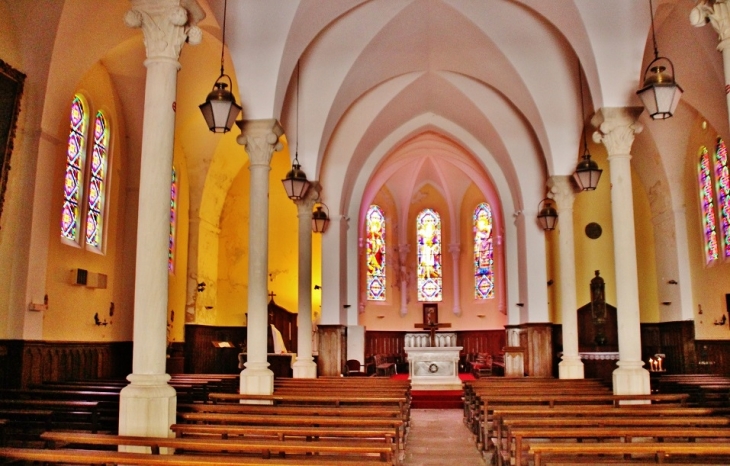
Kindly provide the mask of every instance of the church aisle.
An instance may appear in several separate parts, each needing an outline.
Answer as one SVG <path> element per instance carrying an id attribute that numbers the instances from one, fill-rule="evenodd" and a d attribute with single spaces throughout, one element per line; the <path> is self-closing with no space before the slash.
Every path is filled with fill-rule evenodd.
<path id="1" fill-rule="evenodd" d="M 471 439 L 471 434 L 463 422 L 463 409 L 412 409 L 411 414 L 411 426 L 408 435 L 403 466 L 481 466 L 486 465 L 485 461 L 477 450 L 475 444 Z"/>

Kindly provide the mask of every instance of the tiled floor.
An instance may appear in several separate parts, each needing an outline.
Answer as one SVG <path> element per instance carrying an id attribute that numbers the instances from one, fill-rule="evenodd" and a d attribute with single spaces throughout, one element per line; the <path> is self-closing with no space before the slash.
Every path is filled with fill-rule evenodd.
<path id="1" fill-rule="evenodd" d="M 411 411 L 411 425 L 406 444 L 403 466 L 483 466 L 487 464 L 478 451 L 469 431 L 463 422 L 463 410 L 449 409 L 442 410 L 436 409 L 431 410 L 415 409 Z"/>

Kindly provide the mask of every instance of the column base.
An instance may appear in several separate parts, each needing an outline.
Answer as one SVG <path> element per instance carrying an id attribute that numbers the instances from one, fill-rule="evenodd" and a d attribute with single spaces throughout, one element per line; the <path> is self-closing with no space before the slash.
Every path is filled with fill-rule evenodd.
<path id="1" fill-rule="evenodd" d="M 572 357 L 563 355 L 563 359 L 558 365 L 560 379 L 581 379 L 585 378 L 584 373 L 584 365 L 580 358 Z"/>
<path id="2" fill-rule="evenodd" d="M 119 435 L 124 435 L 150 437 L 174 437 L 174 433 L 170 430 L 170 426 L 176 422 L 176 416 L 177 398 L 175 389 L 166 383 L 170 380 L 169 374 L 132 374 L 127 377 L 131 384 L 122 389 L 120 393 L 119 424 Z M 118 451 L 141 452 L 150 452 L 150 447 L 130 447 L 120 446 Z"/>
<path id="3" fill-rule="evenodd" d="M 648 371 L 642 367 L 643 361 L 620 361 L 616 364 L 619 366 L 613 373 L 613 391 L 615 395 L 636 394 L 651 394 L 650 381 L 650 375 Z"/>
<path id="4" fill-rule="evenodd" d="M 317 366 L 311 357 L 307 359 L 308 358 L 300 358 L 298 357 L 292 367 L 293 371 L 293 378 L 317 378 Z"/>
<path id="5" fill-rule="evenodd" d="M 273 393 L 274 383 L 274 374 L 268 367 L 269 363 L 256 363 L 246 362 L 246 368 L 240 373 L 240 384 L 239 393 L 244 394 L 258 394 L 269 395 Z"/>

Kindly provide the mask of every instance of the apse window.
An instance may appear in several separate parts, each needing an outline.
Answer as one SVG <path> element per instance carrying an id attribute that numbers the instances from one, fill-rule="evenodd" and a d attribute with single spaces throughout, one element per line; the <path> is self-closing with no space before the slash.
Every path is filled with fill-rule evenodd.
<path id="1" fill-rule="evenodd" d="M 376 205 L 371 205 L 368 209 L 366 216 L 366 257 L 367 271 L 366 275 L 367 283 L 367 300 L 372 301 L 386 301 L 386 241 L 385 237 L 386 231 L 386 225 L 385 216 L 381 208 Z"/>
<path id="2" fill-rule="evenodd" d="M 70 116 L 70 128 L 67 148 L 61 224 L 61 238 L 67 244 L 80 246 L 82 236 L 87 249 L 103 252 L 103 248 L 107 183 L 109 132 L 108 122 L 102 110 L 96 113 L 94 120 L 91 146 L 88 148 L 89 130 L 89 120 L 88 105 L 82 96 L 77 94 L 72 101 Z"/>
<path id="3" fill-rule="evenodd" d="M 476 208 L 473 215 L 474 245 L 474 265 L 475 287 L 475 299 L 481 300 L 494 298 L 493 243 L 493 225 L 492 212 L 488 203 L 480 203 Z"/>
<path id="4" fill-rule="evenodd" d="M 439 214 L 431 209 L 426 209 L 418 214 L 416 221 L 417 233 L 417 250 L 418 302 L 440 302 L 442 298 L 441 235 L 441 222 Z"/>

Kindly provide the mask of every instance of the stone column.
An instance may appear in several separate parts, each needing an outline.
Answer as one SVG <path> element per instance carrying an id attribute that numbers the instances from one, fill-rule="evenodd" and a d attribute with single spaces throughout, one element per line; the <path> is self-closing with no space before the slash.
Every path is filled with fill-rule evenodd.
<path id="1" fill-rule="evenodd" d="M 574 237 L 573 226 L 573 206 L 575 198 L 575 193 L 571 177 L 565 176 L 552 176 L 548 182 L 548 186 L 553 194 L 553 198 L 556 202 L 559 221 L 557 226 L 558 230 L 559 275 L 558 280 L 559 284 L 562 322 L 562 334 L 563 352 L 562 359 L 559 365 L 559 379 L 577 379 L 584 378 L 584 366 L 579 356 L 575 267 Z"/>
<path id="2" fill-rule="evenodd" d="M 397 246 L 397 251 L 399 255 L 399 263 L 400 287 L 401 303 L 400 312 L 401 316 L 405 316 L 407 314 L 408 294 L 408 271 L 409 269 L 406 264 L 408 254 L 410 250 L 410 245 L 406 243 Z"/>
<path id="3" fill-rule="evenodd" d="M 297 358 L 293 365 L 293 378 L 317 378 L 317 368 L 312 356 L 312 212 L 313 206 L 320 197 L 321 186 L 316 181 L 311 183 L 310 187 L 304 199 L 295 202 L 298 210 L 298 243 L 299 247 L 298 268 L 298 337 Z"/>
<path id="4" fill-rule="evenodd" d="M 730 6 L 726 0 L 716 0 L 712 2 L 708 0 L 700 0 L 690 13 L 690 21 L 694 27 L 701 27 L 709 22 L 719 35 L 719 43 L 717 49 L 722 53 L 724 69 L 726 98 L 728 109 L 730 109 Z"/>
<path id="5" fill-rule="evenodd" d="M 249 275 L 247 329 L 247 361 L 240 377 L 240 393 L 253 394 L 273 394 L 273 372 L 268 369 L 267 354 L 268 316 L 267 312 L 268 300 L 267 288 L 268 260 L 269 181 L 270 162 L 274 151 L 280 151 L 282 146 L 278 139 L 283 133 L 283 129 L 275 119 L 249 120 L 237 122 L 242 132 L 237 140 L 239 144 L 244 145 L 250 160 L 249 248 Z"/>
<path id="6" fill-rule="evenodd" d="M 643 129 L 637 119 L 643 110 L 642 106 L 624 108 L 601 108 L 592 119 L 592 124 L 599 129 L 593 135 L 594 141 L 603 143 L 607 150 L 610 172 L 612 216 L 614 240 L 615 278 L 616 285 L 619 355 L 618 367 L 613 373 L 614 394 L 650 394 L 650 379 L 648 371 L 644 369 L 641 354 L 640 314 L 637 269 L 632 187 L 631 180 L 630 151 L 635 135 Z"/>
<path id="7" fill-rule="evenodd" d="M 195 24 L 206 16 L 195 1 L 188 2 L 185 9 L 178 0 L 131 0 L 132 8 L 125 15 L 125 22 L 129 27 L 142 28 L 147 58 L 144 63 L 147 68 L 145 94 L 141 156 L 135 282 L 133 343 L 133 373 L 126 378 L 131 382 L 120 393 L 119 434 L 126 435 L 165 437 L 173 435 L 168 427 L 176 421 L 176 391 L 167 383 L 171 377 L 165 373 L 167 317 L 170 184 L 172 169 L 177 71 L 181 68 L 178 59 L 180 51 L 186 40 L 194 44 L 200 43 L 203 34 Z"/>
<path id="8" fill-rule="evenodd" d="M 454 294 L 453 313 L 457 316 L 461 316 L 460 297 L 460 283 L 459 279 L 460 263 L 460 244 L 449 244 L 449 251 L 452 255 L 453 271 L 453 289 L 455 290 Z"/>

